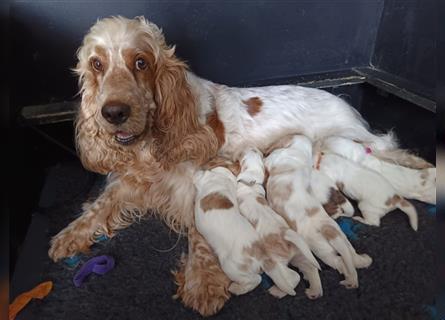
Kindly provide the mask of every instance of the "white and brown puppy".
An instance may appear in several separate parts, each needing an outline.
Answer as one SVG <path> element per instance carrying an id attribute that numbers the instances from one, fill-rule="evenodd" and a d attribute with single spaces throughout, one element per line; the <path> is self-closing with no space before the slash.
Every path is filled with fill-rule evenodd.
<path id="1" fill-rule="evenodd" d="M 311 194 L 310 190 L 312 166 L 312 142 L 304 136 L 298 135 L 293 137 L 287 147 L 274 150 L 264 161 L 269 174 L 268 182 L 266 187 L 268 200 L 274 210 L 282 216 L 294 230 L 301 234 L 315 255 L 328 265 L 337 270 L 346 277 L 340 283 L 348 288 L 358 288 L 358 277 L 355 267 L 360 268 L 369 266 L 373 260 L 367 255 L 358 255 L 337 224 L 325 211 L 318 200 Z"/>
<path id="2" fill-rule="evenodd" d="M 405 167 L 379 159 L 378 157 L 374 156 L 371 149 L 364 146 L 351 140 L 340 137 L 332 137 L 322 141 L 322 148 L 327 151 L 340 155 L 350 160 L 375 171 L 380 174 L 392 185 L 399 195 L 406 198 L 419 200 L 424 202 L 436 204 L 436 168 L 432 167 L 423 169 L 414 169 Z"/>
<path id="3" fill-rule="evenodd" d="M 200 171 L 195 174 L 195 184 L 197 191 L 195 206 L 195 221 L 197 230 L 202 234 L 217 255 L 222 269 L 233 282 L 229 287 L 229 291 L 237 295 L 244 294 L 254 289 L 261 281 L 260 274 L 262 270 L 268 274 L 281 290 L 291 295 L 296 295 L 294 290 L 300 279 L 298 273 L 289 269 L 293 273 L 282 274 L 277 266 L 275 261 L 269 257 L 265 251 L 263 243 L 258 234 L 248 220 L 241 215 L 237 204 L 236 183 L 236 178 L 229 169 L 222 167 L 217 167 L 208 171 Z"/>
<path id="4" fill-rule="evenodd" d="M 330 216 L 335 219 L 341 216 L 345 216 L 352 217 L 354 213 L 354 209 L 352 205 L 348 199 L 340 192 L 335 182 L 323 173 L 318 170 L 312 170 L 311 175 L 311 187 L 312 193 L 321 203 L 326 212 Z"/>
<path id="5" fill-rule="evenodd" d="M 289 263 L 298 268 L 303 274 L 305 279 L 308 280 L 310 286 L 305 291 L 306 295 L 311 299 L 315 299 L 322 296 L 322 288 L 318 270 L 321 268 L 303 238 L 293 230 L 289 226 L 284 219 L 270 208 L 265 197 L 265 191 L 263 185 L 265 173 L 262 154 L 257 149 L 250 149 L 245 152 L 241 162 L 241 171 L 237 178 L 238 182 L 237 191 L 240 213 L 252 224 L 264 243 L 264 246 L 267 253 L 277 264 L 277 268 L 282 271 L 284 275 L 295 272 L 287 267 Z M 279 298 L 285 297 L 286 293 L 280 290 L 276 285 L 268 289 L 271 294 Z"/>
<path id="6" fill-rule="evenodd" d="M 418 226 L 418 219 L 416 210 L 412 204 L 399 195 L 392 185 L 380 174 L 357 163 L 336 154 L 320 152 L 315 158 L 315 162 L 320 171 L 328 176 L 339 185 L 341 190 L 349 197 L 358 201 L 358 205 L 363 217 L 354 216 L 353 218 L 363 223 L 378 226 L 380 225 L 380 219 L 389 212 L 396 209 L 399 209 L 407 214 L 411 227 L 416 231 Z"/>

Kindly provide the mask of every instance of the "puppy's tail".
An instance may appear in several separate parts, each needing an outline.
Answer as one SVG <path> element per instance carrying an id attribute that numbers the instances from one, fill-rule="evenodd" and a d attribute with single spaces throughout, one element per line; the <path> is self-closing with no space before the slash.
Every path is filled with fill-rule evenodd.
<path id="1" fill-rule="evenodd" d="M 402 211 L 408 216 L 409 220 L 409 222 L 413 230 L 417 231 L 418 227 L 418 216 L 417 211 L 413 205 L 408 201 L 402 198 L 399 202 L 397 202 L 395 206 Z"/>
<path id="2" fill-rule="evenodd" d="M 314 266 L 318 269 L 321 270 L 321 268 L 318 262 L 313 255 L 309 247 L 302 237 L 293 230 L 292 229 L 288 229 L 285 233 L 284 235 L 284 239 L 294 244 L 308 260 Z"/>
<path id="3" fill-rule="evenodd" d="M 275 284 L 279 289 L 287 294 L 294 296 L 296 293 L 294 289 L 298 284 L 300 282 L 300 278 L 299 274 L 295 271 L 289 268 L 285 265 L 281 263 L 277 263 L 273 268 L 265 270 L 266 274 L 272 279 Z"/>

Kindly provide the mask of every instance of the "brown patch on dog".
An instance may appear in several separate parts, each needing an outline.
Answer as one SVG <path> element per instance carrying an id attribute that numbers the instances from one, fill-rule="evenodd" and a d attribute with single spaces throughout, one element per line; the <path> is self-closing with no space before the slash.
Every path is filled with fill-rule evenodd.
<path id="1" fill-rule="evenodd" d="M 233 203 L 225 196 L 219 193 L 215 192 L 209 194 L 203 198 L 201 199 L 200 204 L 201 207 L 204 212 L 215 209 L 229 209 L 233 207 Z"/>
<path id="2" fill-rule="evenodd" d="M 340 206 L 346 202 L 346 199 L 342 193 L 338 190 L 332 187 L 331 186 L 328 202 L 326 202 L 323 206 L 323 207 L 328 214 L 328 215 L 332 216 L 332 215 L 336 214 Z"/>
<path id="3" fill-rule="evenodd" d="M 288 174 L 292 173 L 296 170 L 295 167 L 287 165 L 283 165 L 279 167 L 272 167 L 269 173 L 271 177 L 272 176 L 284 174 Z"/>
<path id="4" fill-rule="evenodd" d="M 265 206 L 268 206 L 268 202 L 267 201 L 264 197 L 260 196 L 257 196 L 256 199 L 257 202 Z"/>
<path id="5" fill-rule="evenodd" d="M 429 177 L 429 173 L 428 170 L 422 170 L 422 172 L 420 176 L 421 178 L 425 180 Z"/>
<path id="6" fill-rule="evenodd" d="M 239 175 L 241 168 L 239 161 L 234 162 L 227 158 L 219 156 L 216 156 L 208 161 L 208 162 L 201 166 L 201 169 L 206 170 L 210 170 L 217 167 L 222 167 L 226 168 L 232 172 L 235 176 Z"/>
<path id="7" fill-rule="evenodd" d="M 267 156 L 273 151 L 277 149 L 285 148 L 289 146 L 292 141 L 292 140 L 295 135 L 296 134 L 289 134 L 277 140 L 269 146 L 268 146 L 264 152 L 264 155 Z"/>
<path id="8" fill-rule="evenodd" d="M 407 200 L 402 198 L 400 201 L 400 205 L 403 207 L 409 207 L 412 205 Z"/>
<path id="9" fill-rule="evenodd" d="M 268 169 L 266 167 L 265 169 L 265 173 L 264 178 L 263 186 L 266 190 L 266 188 L 270 174 Z"/>
<path id="10" fill-rule="evenodd" d="M 267 257 L 269 258 L 265 258 L 263 262 L 263 268 L 267 273 L 267 271 L 271 271 L 275 266 L 276 265 L 276 261 L 271 258 Z"/>
<path id="11" fill-rule="evenodd" d="M 325 225 L 321 228 L 321 232 L 325 239 L 326 238 L 328 240 L 332 240 L 339 236 L 339 231 L 334 227 L 330 225 Z"/>
<path id="12" fill-rule="evenodd" d="M 381 160 L 394 164 L 395 164 L 413 169 L 423 169 L 432 168 L 435 166 L 423 159 L 413 154 L 408 151 L 400 149 L 395 149 L 397 150 L 376 151 L 372 154 Z"/>
<path id="13" fill-rule="evenodd" d="M 283 186 L 277 183 L 272 183 L 267 191 L 269 200 L 272 199 L 275 203 L 279 202 L 283 203 L 289 200 L 290 196 L 292 192 L 292 185 L 293 184 L 289 183 Z"/>
<path id="14" fill-rule="evenodd" d="M 315 170 L 319 170 L 320 169 L 320 165 L 323 157 L 325 153 L 321 152 L 317 154 L 317 156 L 314 166 Z"/>
<path id="15" fill-rule="evenodd" d="M 217 139 L 218 143 L 218 147 L 221 147 L 225 142 L 225 129 L 224 125 L 220 119 L 219 118 L 217 112 L 215 108 L 207 117 L 206 121 L 208 125 L 213 131 Z"/>
<path id="16" fill-rule="evenodd" d="M 386 206 L 391 207 L 395 206 L 395 205 L 401 201 L 401 197 L 398 195 L 394 195 L 394 196 L 389 198 L 385 203 Z"/>
<path id="17" fill-rule="evenodd" d="M 430 174 L 427 168 L 426 170 L 422 170 L 422 172 L 420 176 L 422 180 L 421 185 L 424 186 L 426 185 L 428 179 Z"/>
<path id="18" fill-rule="evenodd" d="M 336 182 L 336 185 L 339 190 L 342 191 L 344 190 L 344 183 L 340 182 Z"/>
<path id="19" fill-rule="evenodd" d="M 272 256 L 277 254 L 279 257 L 288 258 L 292 251 L 294 244 L 284 239 L 284 232 L 287 230 L 283 229 L 280 233 L 275 233 L 269 234 L 263 238 L 263 242 L 266 253 Z"/>
<path id="20" fill-rule="evenodd" d="M 247 111 L 249 114 L 249 115 L 253 117 L 259 113 L 263 104 L 262 100 L 258 97 L 252 97 L 247 100 L 243 100 L 242 102 L 247 106 Z"/>
<path id="21" fill-rule="evenodd" d="M 312 216 L 316 215 L 320 210 L 319 208 L 315 207 L 311 208 L 306 208 L 305 210 L 307 215 L 311 217 Z"/>

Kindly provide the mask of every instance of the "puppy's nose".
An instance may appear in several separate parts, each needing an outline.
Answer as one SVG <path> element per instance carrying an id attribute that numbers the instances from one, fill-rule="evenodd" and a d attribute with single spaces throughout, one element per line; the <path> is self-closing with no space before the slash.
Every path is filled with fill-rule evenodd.
<path id="1" fill-rule="evenodd" d="M 102 115 L 109 123 L 117 125 L 124 123 L 128 118 L 130 116 L 130 112 L 131 110 L 129 106 L 125 104 L 109 103 L 102 107 L 101 112 Z"/>

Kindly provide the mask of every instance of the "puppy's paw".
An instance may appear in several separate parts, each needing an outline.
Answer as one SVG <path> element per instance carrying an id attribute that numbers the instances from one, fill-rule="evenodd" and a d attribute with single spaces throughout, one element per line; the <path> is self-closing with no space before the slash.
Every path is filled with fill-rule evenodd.
<path id="1" fill-rule="evenodd" d="M 268 292 L 273 296 L 279 299 L 280 299 L 286 296 L 287 294 L 283 291 L 281 290 L 276 286 L 275 285 L 268 289 Z"/>
<path id="2" fill-rule="evenodd" d="M 340 280 L 340 284 L 344 286 L 347 289 L 354 289 L 358 288 L 358 280 L 352 279 L 346 279 L 341 281 Z"/>
<path id="3" fill-rule="evenodd" d="M 88 252 L 89 248 L 93 243 L 91 237 L 86 236 L 85 233 L 75 229 L 75 228 L 68 227 L 63 229 L 60 233 L 53 237 L 50 244 L 50 248 L 48 252 L 49 257 L 55 262 L 56 262 L 63 258 L 73 256 L 80 252 Z"/>
<path id="4" fill-rule="evenodd" d="M 316 288 L 310 287 L 306 289 L 305 288 L 305 293 L 308 298 L 312 300 L 318 299 L 318 298 L 322 297 L 323 293 L 321 288 Z"/>
<path id="5" fill-rule="evenodd" d="M 247 289 L 243 286 L 238 283 L 234 282 L 232 282 L 228 288 L 229 292 L 235 295 L 241 295 L 246 293 L 247 291 Z"/>
<path id="6" fill-rule="evenodd" d="M 369 255 L 365 254 L 359 254 L 361 255 L 357 255 L 354 259 L 354 264 L 356 268 L 367 268 L 371 265 L 373 260 L 372 259 Z"/>

